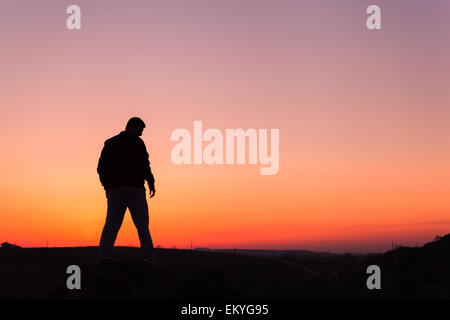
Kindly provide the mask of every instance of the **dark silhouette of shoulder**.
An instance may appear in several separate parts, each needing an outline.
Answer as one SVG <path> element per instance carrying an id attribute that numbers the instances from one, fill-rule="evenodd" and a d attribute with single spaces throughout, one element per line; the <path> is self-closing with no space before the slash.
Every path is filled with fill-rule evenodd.
<path id="1" fill-rule="evenodd" d="M 150 167 L 149 156 L 144 141 L 136 135 L 123 130 L 118 135 L 106 140 L 100 157 L 97 169 L 101 182 L 105 189 L 122 186 L 132 186 L 143 187 L 146 179 L 150 183 L 154 183 L 154 179 Z"/>

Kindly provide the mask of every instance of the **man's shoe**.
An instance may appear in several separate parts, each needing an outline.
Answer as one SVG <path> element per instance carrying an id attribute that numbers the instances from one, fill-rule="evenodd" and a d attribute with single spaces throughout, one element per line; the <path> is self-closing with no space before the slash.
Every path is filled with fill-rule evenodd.
<path id="1" fill-rule="evenodd" d="M 97 260 L 97 264 L 98 266 L 109 265 L 111 262 L 112 261 L 108 258 L 102 258 Z"/>
<path id="2" fill-rule="evenodd" d="M 151 267 L 152 268 L 156 268 L 156 264 L 155 259 L 151 259 L 145 258 L 144 260 L 143 258 L 143 263 L 146 265 Z"/>

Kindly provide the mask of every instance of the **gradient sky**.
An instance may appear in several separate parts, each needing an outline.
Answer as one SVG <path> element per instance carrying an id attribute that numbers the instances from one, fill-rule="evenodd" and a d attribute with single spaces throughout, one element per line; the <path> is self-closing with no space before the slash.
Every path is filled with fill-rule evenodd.
<path id="1" fill-rule="evenodd" d="M 150 200 L 150 230 L 156 246 L 185 248 L 193 247 L 299 249 L 363 252 L 388 250 L 392 241 L 405 245 L 422 244 L 450 231 L 450 2 L 446 0 L 424 1 L 420 0 L 222 1 L 199 0 L 187 1 L 42 1 L 2 0 L 0 4 L 0 218 L 0 240 L 27 246 L 58 246 L 97 245 L 106 215 L 106 200 L 96 172 L 97 163 L 104 140 L 120 132 L 130 116 L 140 116 L 149 124 L 143 135 L 156 179 L 157 196 Z M 276 176 L 259 176 L 259 165 L 209 166 L 177 166 L 171 163 L 170 152 L 175 143 L 170 141 L 171 132 L 179 127 L 193 131 L 193 120 L 202 120 L 204 128 L 280 128 L 280 170 Z M 65 25 L 67 5 L 76 3 L 82 9 L 82 31 L 69 31 Z M 116 243 L 120 245 L 140 245 L 128 212 Z M 366 28 L 366 7 L 376 3 L 382 8 L 382 30 L 370 31 Z"/>

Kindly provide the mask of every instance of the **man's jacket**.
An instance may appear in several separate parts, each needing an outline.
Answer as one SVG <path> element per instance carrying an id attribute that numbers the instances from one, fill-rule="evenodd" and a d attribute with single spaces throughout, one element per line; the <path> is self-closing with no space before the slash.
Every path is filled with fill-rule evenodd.
<path id="1" fill-rule="evenodd" d="M 150 185 L 154 183 L 154 178 L 150 167 L 149 156 L 147 152 L 146 147 L 142 139 L 136 135 L 123 130 L 121 133 L 105 141 L 98 164 L 97 170 L 102 184 L 105 189 L 123 186 L 130 186 L 143 187 L 146 179 Z"/>

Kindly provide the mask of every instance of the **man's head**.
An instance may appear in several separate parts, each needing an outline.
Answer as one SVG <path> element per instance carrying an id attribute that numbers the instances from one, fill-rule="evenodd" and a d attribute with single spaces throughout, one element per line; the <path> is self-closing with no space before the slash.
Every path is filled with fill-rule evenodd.
<path id="1" fill-rule="evenodd" d="M 134 117 L 128 120 L 126 127 L 126 131 L 138 135 L 136 136 L 141 136 L 143 131 L 143 130 L 146 126 L 142 119 L 141 119 L 137 117 Z"/>

